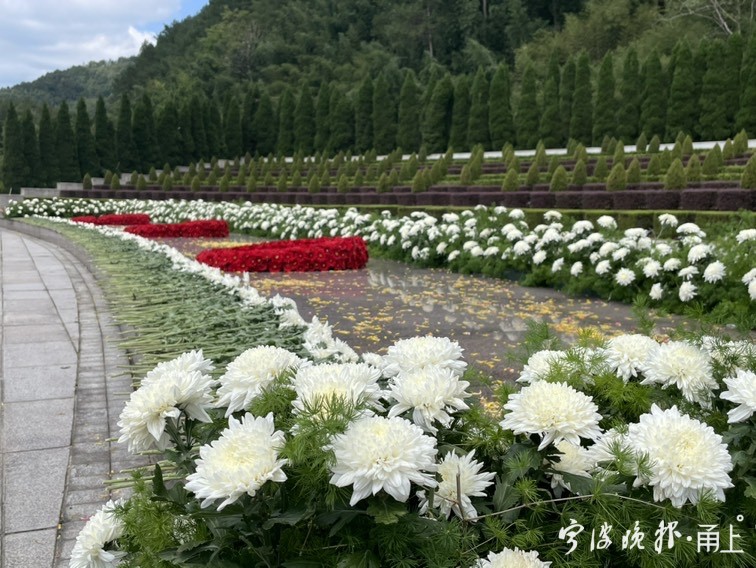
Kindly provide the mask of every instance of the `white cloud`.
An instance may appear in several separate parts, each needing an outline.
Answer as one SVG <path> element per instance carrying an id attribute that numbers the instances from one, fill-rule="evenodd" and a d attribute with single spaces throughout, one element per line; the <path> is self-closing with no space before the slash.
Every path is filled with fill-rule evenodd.
<path id="1" fill-rule="evenodd" d="M 20 82 L 32 80 L 50 71 L 99 60 L 135 55 L 145 40 L 154 43 L 156 34 L 149 30 L 162 29 L 162 24 L 171 22 L 181 10 L 181 0 L 0 0 L 0 87 L 11 86 Z"/>

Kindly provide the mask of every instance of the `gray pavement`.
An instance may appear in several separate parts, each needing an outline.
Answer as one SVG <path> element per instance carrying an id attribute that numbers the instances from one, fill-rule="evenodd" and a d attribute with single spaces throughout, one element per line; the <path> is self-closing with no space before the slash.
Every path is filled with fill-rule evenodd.
<path id="1" fill-rule="evenodd" d="M 7 222 L 0 226 L 0 302 L 2 318 L 0 329 L 0 425 L 0 566 L 7 568 L 54 568 L 67 566 L 74 539 L 86 521 L 111 495 L 103 481 L 111 475 L 142 462 L 126 453 L 125 447 L 107 441 L 117 435 L 116 421 L 131 389 L 131 379 L 125 372 L 128 361 L 116 345 L 118 331 L 107 312 L 104 298 L 80 251 L 60 239 L 57 244 L 4 228 Z"/>

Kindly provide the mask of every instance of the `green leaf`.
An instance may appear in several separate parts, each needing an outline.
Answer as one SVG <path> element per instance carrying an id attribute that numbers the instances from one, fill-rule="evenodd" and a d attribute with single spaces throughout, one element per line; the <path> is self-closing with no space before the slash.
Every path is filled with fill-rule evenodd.
<path id="1" fill-rule="evenodd" d="M 542 460 L 540 455 L 534 448 L 520 444 L 516 444 L 511 447 L 504 460 L 504 465 L 509 471 L 506 476 L 506 480 L 511 483 L 524 476 L 531 470 L 538 469 Z"/>
<path id="2" fill-rule="evenodd" d="M 752 477 L 743 477 L 744 481 L 746 482 L 748 486 L 745 491 L 744 495 L 749 498 L 756 499 L 756 478 Z"/>
<path id="3" fill-rule="evenodd" d="M 292 510 L 284 512 L 278 515 L 273 516 L 266 521 L 263 525 L 263 528 L 267 530 L 278 524 L 293 526 L 312 515 L 312 512 L 305 509 L 300 510 Z"/>
<path id="4" fill-rule="evenodd" d="M 380 568 L 380 561 L 374 554 L 369 551 L 366 551 L 362 553 L 355 553 L 341 559 L 337 565 L 337 568 Z"/>
<path id="5" fill-rule="evenodd" d="M 373 517 L 376 523 L 388 525 L 397 523 L 399 518 L 407 514 L 406 507 L 401 503 L 394 501 L 379 501 L 371 503 L 367 510 L 367 514 Z"/>

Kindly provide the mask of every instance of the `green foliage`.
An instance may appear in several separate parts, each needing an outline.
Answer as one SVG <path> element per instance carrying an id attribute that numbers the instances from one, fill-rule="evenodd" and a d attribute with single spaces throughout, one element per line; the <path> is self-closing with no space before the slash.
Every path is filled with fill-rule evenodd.
<path id="1" fill-rule="evenodd" d="M 331 89 L 328 82 L 322 81 L 319 88 L 315 108 L 315 132 L 314 149 L 326 149 L 329 143 L 331 134 L 330 129 L 330 107 Z"/>
<path id="2" fill-rule="evenodd" d="M 662 170 L 661 160 L 658 154 L 653 154 L 650 159 L 647 166 L 646 174 L 650 177 L 654 178 L 660 175 Z"/>
<path id="3" fill-rule="evenodd" d="M 732 141 L 728 138 L 725 142 L 722 151 L 722 157 L 723 161 L 729 160 L 735 157 L 734 147 Z"/>
<path id="4" fill-rule="evenodd" d="M 2 175 L 0 177 L 5 187 L 18 193 L 21 187 L 29 175 L 28 166 L 24 153 L 23 137 L 22 128 L 14 105 L 11 103 L 6 114 L 3 131 L 3 142 L 4 154 L 2 164 Z"/>
<path id="5" fill-rule="evenodd" d="M 648 145 L 648 152 L 652 154 L 658 153 L 660 150 L 661 142 L 659 136 L 656 134 L 654 134 L 651 139 Z"/>
<path id="6" fill-rule="evenodd" d="M 534 161 L 529 168 L 525 180 L 525 185 L 531 187 L 536 184 L 540 182 L 540 172 L 537 165 Z"/>
<path id="7" fill-rule="evenodd" d="M 617 103 L 615 93 L 614 68 L 613 58 L 610 52 L 604 57 L 599 70 L 593 122 L 593 140 L 594 144 L 601 140 L 605 135 L 609 135 L 616 131 L 616 121 Z"/>
<path id="8" fill-rule="evenodd" d="M 463 185 L 470 185 L 473 181 L 471 172 L 469 164 L 465 164 L 462 168 L 459 181 Z"/>
<path id="9" fill-rule="evenodd" d="M 266 155 L 270 153 L 274 150 L 278 136 L 276 120 L 276 115 L 273 108 L 273 104 L 267 92 L 263 91 L 255 115 L 253 122 L 253 127 L 256 137 L 256 151 L 262 155 Z"/>
<path id="10" fill-rule="evenodd" d="M 286 156 L 290 156 L 294 153 L 295 145 L 295 140 L 294 123 L 296 103 L 292 90 L 290 88 L 286 88 L 283 93 L 279 102 L 278 113 L 279 117 L 276 149 L 278 153 Z"/>
<path id="11" fill-rule="evenodd" d="M 748 151 L 748 136 L 745 130 L 740 130 L 737 135 L 733 139 L 733 151 L 736 156 L 740 156 L 745 155 Z"/>
<path id="12" fill-rule="evenodd" d="M 420 91 L 414 73 L 408 70 L 405 74 L 404 81 L 402 85 L 399 97 L 397 135 L 397 146 L 412 152 L 420 147 L 421 141 L 420 120 L 421 110 Z"/>
<path id="13" fill-rule="evenodd" d="M 564 190 L 568 187 L 569 183 L 569 179 L 568 174 L 563 165 L 559 165 L 554 171 L 551 177 L 550 186 L 550 191 L 560 191 Z"/>
<path id="14" fill-rule="evenodd" d="M 635 139 L 639 131 L 640 107 L 641 99 L 639 63 L 636 50 L 632 47 L 627 52 L 624 59 L 620 87 L 620 106 L 617 112 L 617 123 L 616 134 L 627 141 Z"/>
<path id="15" fill-rule="evenodd" d="M 364 152 L 373 147 L 373 98 L 374 86 L 371 76 L 366 76 L 361 83 L 358 91 L 355 106 L 355 149 L 359 152 Z"/>
<path id="16" fill-rule="evenodd" d="M 577 140 L 585 144 L 591 143 L 593 124 L 592 89 L 591 84 L 591 73 L 588 55 L 583 51 L 578 58 L 575 77 L 575 87 L 572 102 L 569 137 Z"/>
<path id="17" fill-rule="evenodd" d="M 476 73 L 470 91 L 470 105 L 467 138 L 467 143 L 472 146 L 480 144 L 487 148 L 490 144 L 489 119 L 489 114 L 488 110 L 489 102 L 489 84 L 483 69 L 479 68 Z"/>
<path id="18" fill-rule="evenodd" d="M 319 193 L 321 189 L 321 186 L 317 175 L 312 175 L 309 180 L 308 185 L 308 193 Z"/>
<path id="19" fill-rule="evenodd" d="M 699 113 L 698 100 L 699 94 L 695 78 L 693 56 L 687 42 L 681 41 L 676 47 L 673 57 L 674 71 L 672 76 L 667 106 L 666 127 L 666 138 L 670 139 L 681 131 L 687 133 L 693 132 L 697 122 Z"/>
<path id="20" fill-rule="evenodd" d="M 689 182 L 700 182 L 702 179 L 702 167 L 701 162 L 697 154 L 692 154 L 688 160 L 685 171 L 687 180 Z"/>
<path id="21" fill-rule="evenodd" d="M 622 163 L 616 163 L 612 168 L 606 180 L 607 190 L 613 191 L 626 189 L 627 183 L 627 174 Z"/>
<path id="22" fill-rule="evenodd" d="M 521 90 L 515 119 L 517 134 L 517 141 L 518 147 L 529 149 L 535 147 L 539 139 L 540 112 L 537 100 L 537 91 L 535 70 L 532 66 L 528 66 L 525 70 L 523 77 Z"/>
<path id="23" fill-rule="evenodd" d="M 706 44 L 706 67 L 701 88 L 700 103 L 700 113 L 698 123 L 698 131 L 702 140 L 721 140 L 730 135 L 733 129 L 728 120 L 728 109 L 733 105 L 728 85 L 734 78 L 728 69 L 727 60 L 727 46 L 724 41 L 716 40 Z"/>
<path id="24" fill-rule="evenodd" d="M 55 136 L 54 127 L 47 104 L 43 104 L 39 125 L 38 143 L 40 160 L 39 182 L 44 187 L 53 187 L 58 178 L 58 172 L 57 157 L 55 151 Z M 10 148 L 6 144 L 4 148 Z M 5 188 L 10 188 L 7 184 Z"/>
<path id="25" fill-rule="evenodd" d="M 121 189 L 120 176 L 116 174 L 113 174 L 110 181 L 110 188 L 114 190 Z"/>
<path id="26" fill-rule="evenodd" d="M 576 140 L 571 135 L 571 118 L 574 96 L 576 76 L 576 65 L 574 59 L 570 58 L 563 67 L 561 75 L 561 80 L 559 88 L 559 104 L 561 120 L 561 138 L 564 140 L 569 139 Z"/>
<path id="27" fill-rule="evenodd" d="M 503 62 L 497 68 L 491 82 L 489 94 L 489 128 L 492 147 L 497 148 L 507 143 L 512 144 L 516 137 L 511 104 L 511 84 L 509 67 Z"/>
<path id="28" fill-rule="evenodd" d="M 615 164 L 620 163 L 624 165 L 625 160 L 624 141 L 620 140 L 616 142 L 615 147 L 613 154 L 613 161 Z"/>
<path id="29" fill-rule="evenodd" d="M 683 189 L 687 186 L 687 182 L 685 170 L 680 159 L 675 159 L 670 166 L 666 174 L 664 181 L 664 185 L 665 189 Z"/>
<path id="30" fill-rule="evenodd" d="M 91 176 L 87 173 L 83 176 L 82 185 L 83 189 L 92 189 L 92 181 Z"/>
<path id="31" fill-rule="evenodd" d="M 643 89 L 640 122 L 640 129 L 648 136 L 662 135 L 666 128 L 666 100 L 667 96 L 666 81 L 659 57 L 656 51 L 652 51 L 644 63 L 643 78 Z"/>
<path id="32" fill-rule="evenodd" d="M 382 72 L 377 78 L 373 95 L 373 110 L 372 114 L 373 122 L 373 146 L 379 154 L 386 154 L 392 151 L 396 147 L 397 131 L 397 115 L 396 96 L 392 93 L 387 76 Z M 341 146 L 334 146 L 341 148 L 350 146 L 348 144 Z"/>
<path id="33" fill-rule="evenodd" d="M 572 173 L 572 178 L 571 182 L 573 185 L 582 186 L 586 183 L 588 179 L 586 162 L 582 158 L 577 160 Z"/>
<path id="34" fill-rule="evenodd" d="M 426 191 L 428 188 L 428 186 L 422 170 L 418 170 L 412 180 L 412 192 L 416 193 Z"/>
<path id="35" fill-rule="evenodd" d="M 169 191 L 173 189 L 173 181 L 172 177 L 168 175 L 164 175 L 164 178 L 162 184 L 162 189 L 165 191 Z M 228 191 L 228 177 L 224 176 L 221 181 L 220 187 L 221 191 Z"/>
<path id="36" fill-rule="evenodd" d="M 100 172 L 100 166 L 95 147 L 94 137 L 92 133 L 90 120 L 85 101 L 83 98 L 78 100 L 75 121 L 75 129 L 76 149 L 78 161 L 78 168 L 80 172 L 96 174 Z"/>
<path id="37" fill-rule="evenodd" d="M 648 147 L 648 142 L 645 133 L 641 132 L 636 141 L 636 152 L 641 153 L 645 152 Z"/>
<path id="38" fill-rule="evenodd" d="M 136 185 L 136 189 L 142 191 L 147 189 L 147 185 L 145 177 L 141 174 L 137 177 Z M 199 188 L 199 179 L 198 181 L 198 190 Z"/>
<path id="39" fill-rule="evenodd" d="M 508 169 L 503 181 L 502 189 L 505 191 L 517 191 L 520 185 L 519 180 L 519 170 L 512 169 Z"/>
<path id="40" fill-rule="evenodd" d="M 434 89 L 428 105 L 424 110 L 422 129 L 422 140 L 429 152 L 443 152 L 447 147 L 451 122 L 451 114 L 453 106 L 453 85 L 450 77 L 446 74 L 441 80 L 437 82 Z"/>
<path id="41" fill-rule="evenodd" d="M 635 155 L 631 161 L 627 169 L 626 177 L 627 179 L 627 184 L 637 184 L 641 183 L 642 179 L 642 174 L 639 160 Z"/>
<path id="42" fill-rule="evenodd" d="M 471 101 L 468 77 L 464 75 L 457 79 L 454 91 L 454 98 L 449 139 L 449 146 L 459 150 L 465 150 L 469 148 L 468 139 L 468 128 L 470 120 L 470 107 Z"/>
<path id="43" fill-rule="evenodd" d="M 756 154 L 753 154 L 749 160 L 745 168 L 741 177 L 740 184 L 742 188 L 751 189 L 756 189 Z"/>
<path id="44" fill-rule="evenodd" d="M 596 181 L 605 181 L 609 171 L 606 158 L 604 155 L 600 155 L 598 158 L 594 167 L 593 176 Z"/>

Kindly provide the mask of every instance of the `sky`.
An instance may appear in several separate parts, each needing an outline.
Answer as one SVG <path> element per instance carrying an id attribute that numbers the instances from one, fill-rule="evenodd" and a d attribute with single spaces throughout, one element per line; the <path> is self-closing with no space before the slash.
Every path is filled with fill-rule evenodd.
<path id="1" fill-rule="evenodd" d="M 48 72 L 94 61 L 115 59 L 136 54 L 144 41 L 153 42 L 164 26 L 198 13 L 209 0 L 0 0 L 0 88 L 36 79 Z"/>

